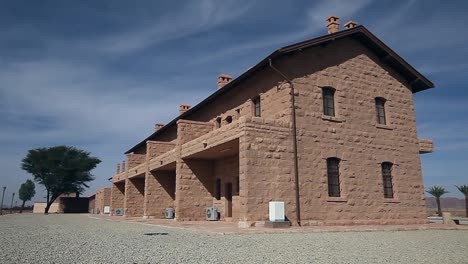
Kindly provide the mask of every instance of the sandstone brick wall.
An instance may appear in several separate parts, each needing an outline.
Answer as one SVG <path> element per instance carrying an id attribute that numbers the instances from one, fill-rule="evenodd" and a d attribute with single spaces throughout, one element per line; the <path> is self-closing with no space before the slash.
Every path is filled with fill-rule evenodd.
<path id="1" fill-rule="evenodd" d="M 161 218 L 165 218 L 165 212 L 166 208 L 174 208 L 175 195 L 176 179 L 175 171 L 153 171 L 146 174 L 145 185 L 144 210 L 144 215 L 150 217 Z"/>
<path id="2" fill-rule="evenodd" d="M 268 220 L 268 205 L 270 201 L 285 201 L 286 217 L 293 222 L 295 219 L 295 202 L 292 143 L 289 123 L 283 122 L 276 120 L 268 120 L 252 117 L 251 119 L 247 119 L 244 128 L 244 132 L 240 138 L 240 149 L 239 153 L 240 171 L 240 221 L 244 222 L 255 221 L 264 221 Z"/>
<path id="3" fill-rule="evenodd" d="M 132 178 L 130 179 L 126 179 L 125 186 L 125 202 L 124 204 L 125 216 L 130 217 L 144 216 L 144 200 L 145 192 L 144 194 L 145 188 L 145 178 Z"/>
<path id="4" fill-rule="evenodd" d="M 295 87 L 298 91 L 297 108 L 298 139 L 301 192 L 302 218 L 329 224 L 391 223 L 425 223 L 425 203 L 419 152 L 419 142 L 416 132 L 415 116 L 412 92 L 400 78 L 389 68 L 381 64 L 379 60 L 363 46 L 352 40 L 340 40 L 324 48 L 307 51 L 285 62 L 283 68 L 288 70 L 287 74 L 294 77 Z M 328 198 L 327 188 L 326 161 L 329 156 L 341 158 L 340 173 L 342 199 Z M 322 117 L 322 89 L 326 85 L 336 89 L 335 96 L 336 119 L 330 120 Z M 381 164 L 384 160 L 394 163 L 392 172 L 395 199 L 384 199 L 381 169 Z M 385 105 L 387 118 L 387 126 L 376 125 L 375 97 L 382 97 L 387 100 Z M 317 69 L 313 74 L 309 69 Z"/>
<path id="5" fill-rule="evenodd" d="M 177 219 L 182 220 L 201 220 L 205 219 L 205 208 L 212 205 L 213 189 L 213 178 L 212 161 L 198 160 L 183 160 L 181 157 L 182 148 L 183 144 L 201 136 L 213 130 L 212 124 L 204 122 L 199 122 L 179 120 L 177 124 L 178 128 L 176 175 L 176 197 L 175 206 Z"/>
<path id="6" fill-rule="evenodd" d="M 120 208 L 124 208 L 125 194 L 125 181 L 121 182 L 113 183 L 111 187 L 111 200 L 110 204 L 111 208 L 111 213 L 113 214 L 115 209 Z"/>
<path id="7" fill-rule="evenodd" d="M 111 198 L 111 188 L 103 188 L 96 191 L 95 200 L 95 204 L 94 208 L 98 209 L 100 214 L 103 214 L 104 212 L 104 207 L 106 206 L 110 206 Z"/>
<path id="8" fill-rule="evenodd" d="M 127 171 L 132 168 L 140 164 L 145 162 L 146 160 L 146 154 L 139 154 L 129 153 L 131 154 L 127 154 L 127 160 L 128 158 L 127 165 Z"/>
<path id="9" fill-rule="evenodd" d="M 173 142 L 169 142 L 151 141 L 147 141 L 147 157 L 146 159 L 148 160 L 161 155 L 173 149 L 174 149 L 176 144 Z"/>
<path id="10" fill-rule="evenodd" d="M 211 102 L 206 105 L 195 113 L 187 117 L 187 119 L 201 121 L 209 122 L 214 125 L 216 118 L 220 117 L 225 125 L 224 119 L 228 116 L 232 116 L 234 121 L 243 116 L 249 117 L 253 115 L 253 107 L 252 100 L 260 95 L 262 107 L 262 117 L 270 119 L 280 119 L 284 121 L 288 120 L 290 116 L 289 90 L 285 89 L 279 84 L 280 79 L 271 69 L 267 68 L 246 80 L 238 87 L 218 97 L 215 102 Z"/>

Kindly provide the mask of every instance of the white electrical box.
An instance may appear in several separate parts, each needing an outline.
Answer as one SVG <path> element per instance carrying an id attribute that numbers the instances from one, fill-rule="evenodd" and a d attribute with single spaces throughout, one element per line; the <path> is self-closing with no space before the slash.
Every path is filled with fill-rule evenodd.
<path id="1" fill-rule="evenodd" d="M 278 201 L 272 201 L 270 202 L 269 203 L 269 219 L 271 222 L 280 221 L 285 221 L 285 206 L 284 202 Z"/>
<path id="2" fill-rule="evenodd" d="M 110 206 L 104 206 L 104 214 L 110 214 Z"/>

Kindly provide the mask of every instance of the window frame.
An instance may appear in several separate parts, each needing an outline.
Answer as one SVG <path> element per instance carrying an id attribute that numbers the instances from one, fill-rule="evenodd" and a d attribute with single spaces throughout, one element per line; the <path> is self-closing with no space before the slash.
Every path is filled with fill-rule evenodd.
<path id="1" fill-rule="evenodd" d="M 326 117 L 327 116 L 335 117 L 336 115 L 335 97 L 336 89 L 332 87 L 322 87 L 322 95 L 323 113 Z"/>
<path id="2" fill-rule="evenodd" d="M 215 199 L 217 200 L 221 200 L 221 180 L 220 178 L 216 178 L 215 187 Z"/>
<path id="3" fill-rule="evenodd" d="M 376 97 L 375 99 L 376 117 L 377 124 L 383 125 L 387 125 L 387 120 L 386 113 L 385 104 L 387 100 L 385 98 L 381 97 Z"/>
<path id="4" fill-rule="evenodd" d="M 391 199 L 395 198 L 394 197 L 393 180 L 392 171 L 393 167 L 393 163 L 391 162 L 382 162 L 381 164 L 381 168 L 382 180 L 383 186 L 384 198 Z"/>
<path id="5" fill-rule="evenodd" d="M 261 117 L 261 97 L 259 96 L 257 97 L 252 100 L 253 102 L 253 113 L 255 117 Z"/>
<path id="6" fill-rule="evenodd" d="M 331 197 L 341 197 L 341 190 L 340 173 L 339 169 L 341 160 L 339 158 L 335 157 L 331 157 L 326 159 L 327 167 L 327 174 L 328 196 Z"/>

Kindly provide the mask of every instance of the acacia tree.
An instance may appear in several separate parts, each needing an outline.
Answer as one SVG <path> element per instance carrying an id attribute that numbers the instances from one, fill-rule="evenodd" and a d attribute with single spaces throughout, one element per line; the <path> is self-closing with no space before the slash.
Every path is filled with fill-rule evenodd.
<path id="1" fill-rule="evenodd" d="M 21 184 L 20 188 L 18 192 L 20 200 L 22 200 L 22 206 L 21 204 L 20 214 L 23 211 L 26 201 L 29 201 L 34 197 L 35 193 L 35 187 L 34 182 L 28 179 L 25 183 Z"/>
<path id="2" fill-rule="evenodd" d="M 445 190 L 445 188 L 438 186 L 434 186 L 428 190 L 425 191 L 430 194 L 436 198 L 436 201 L 438 209 L 438 215 L 442 217 L 442 213 L 440 201 L 440 197 L 445 194 L 449 192 Z"/>
<path id="3" fill-rule="evenodd" d="M 22 161 L 22 169 L 32 174 L 35 181 L 44 186 L 47 193 L 47 204 L 45 210 L 45 214 L 47 214 L 51 205 L 61 194 L 68 193 L 82 193 L 84 189 L 90 187 L 86 184 L 95 179 L 90 172 L 101 162 L 98 158 L 90 156 L 90 153 L 70 146 L 57 146 L 48 148 L 40 148 L 29 150 L 27 155 Z"/>
<path id="4" fill-rule="evenodd" d="M 465 198 L 466 217 L 468 217 L 468 185 L 463 185 L 459 186 L 456 186 L 458 190 L 464 194 Z"/>

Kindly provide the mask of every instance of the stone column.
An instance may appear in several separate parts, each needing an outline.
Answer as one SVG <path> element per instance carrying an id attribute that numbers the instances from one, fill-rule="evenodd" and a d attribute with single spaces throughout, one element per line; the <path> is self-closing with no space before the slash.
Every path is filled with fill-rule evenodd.
<path id="1" fill-rule="evenodd" d="M 182 160 L 181 155 L 183 144 L 212 131 L 213 127 L 211 123 L 207 122 L 199 122 L 184 120 L 177 121 L 177 134 L 178 136 L 176 150 L 177 155 L 176 162 L 176 197 L 175 201 L 176 217 L 177 220 L 205 220 L 205 208 L 211 206 L 213 202 L 215 180 L 213 174 L 213 166 L 211 161 L 203 160 Z"/>

